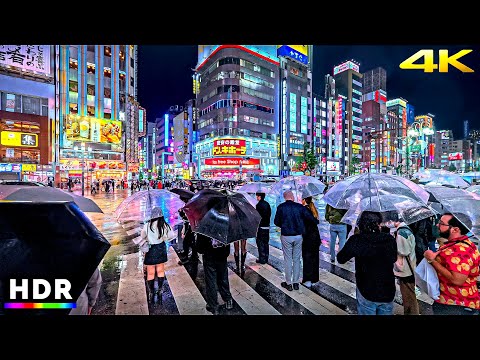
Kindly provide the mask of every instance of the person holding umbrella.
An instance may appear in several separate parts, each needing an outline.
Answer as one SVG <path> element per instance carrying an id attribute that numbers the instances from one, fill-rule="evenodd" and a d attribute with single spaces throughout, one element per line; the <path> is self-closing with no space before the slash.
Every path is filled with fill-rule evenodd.
<path id="1" fill-rule="evenodd" d="M 146 238 L 150 246 L 149 250 L 145 254 L 144 265 L 146 265 L 147 275 L 148 299 L 150 303 L 153 301 L 155 276 L 157 274 L 158 280 L 157 295 L 160 296 L 165 276 L 164 264 L 167 262 L 167 252 L 166 241 L 176 237 L 176 234 L 165 220 L 162 209 L 159 207 L 155 207 L 152 209 L 151 218 L 145 224 L 141 232 L 141 238 Z"/>
<path id="2" fill-rule="evenodd" d="M 432 307 L 435 315 L 478 315 L 480 311 L 480 297 L 477 286 L 477 279 L 479 274 L 480 254 L 475 244 L 466 235 L 472 226 L 472 224 L 468 216 L 462 213 L 444 213 L 437 225 L 439 229 L 440 236 L 448 240 L 435 252 L 429 250 L 425 251 L 424 256 L 428 262 L 432 265 L 437 273 L 440 285 L 440 295 L 439 299 L 435 300 Z"/>
<path id="3" fill-rule="evenodd" d="M 302 204 L 308 209 L 317 220 L 317 222 L 313 222 L 308 219 L 305 222 L 305 233 L 303 236 L 302 248 L 303 268 L 303 274 L 302 281 L 305 287 L 310 288 L 314 282 L 315 283 L 319 281 L 319 255 L 320 243 L 321 243 L 318 225 L 319 214 L 314 204 L 311 196 L 302 199 Z"/>

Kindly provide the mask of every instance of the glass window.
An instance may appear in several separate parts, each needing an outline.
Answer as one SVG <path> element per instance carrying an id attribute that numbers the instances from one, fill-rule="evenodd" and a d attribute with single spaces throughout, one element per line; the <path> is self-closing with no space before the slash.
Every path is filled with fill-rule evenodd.
<path id="1" fill-rule="evenodd" d="M 111 114 L 110 112 L 104 111 L 104 118 L 107 119 L 111 119 Z"/>
<path id="2" fill-rule="evenodd" d="M 87 95 L 93 95 L 94 97 L 95 93 L 95 85 L 87 84 Z"/>
<path id="3" fill-rule="evenodd" d="M 104 97 L 107 98 L 111 98 L 111 89 L 106 87 L 104 89 Z"/>
<path id="4" fill-rule="evenodd" d="M 69 83 L 69 90 L 70 92 L 74 92 L 78 93 L 78 83 L 79 82 L 75 81 L 70 80 Z"/>
<path id="5" fill-rule="evenodd" d="M 69 46 L 69 54 L 70 58 L 77 59 L 78 59 L 78 50 L 77 46 Z"/>
<path id="6" fill-rule="evenodd" d="M 69 103 L 69 107 L 70 113 L 74 114 L 78 114 L 78 104 L 76 103 Z"/>
<path id="7" fill-rule="evenodd" d="M 109 46 L 105 46 L 104 49 L 104 55 L 107 56 L 111 56 L 111 47 Z"/>
<path id="8" fill-rule="evenodd" d="M 23 113 L 40 115 L 40 99 L 31 97 L 23 96 L 22 103 L 22 107 L 23 107 L 22 111 Z"/>
<path id="9" fill-rule="evenodd" d="M 95 117 L 95 107 L 93 106 L 87 106 L 87 111 L 88 115 L 93 117 L 94 115 Z"/>
<path id="10" fill-rule="evenodd" d="M 90 52 L 95 52 L 95 45 L 87 45 L 87 51 Z"/>

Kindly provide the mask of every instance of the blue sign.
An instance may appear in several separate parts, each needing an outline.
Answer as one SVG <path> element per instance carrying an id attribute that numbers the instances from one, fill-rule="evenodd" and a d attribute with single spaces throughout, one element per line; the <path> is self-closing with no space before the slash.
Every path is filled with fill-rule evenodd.
<path id="1" fill-rule="evenodd" d="M 308 65 L 308 56 L 301 53 L 293 49 L 287 45 L 281 45 L 283 46 L 279 47 L 277 52 L 278 56 L 286 56 L 298 61 L 306 65 Z"/>
<path id="2" fill-rule="evenodd" d="M 286 177 L 290 175 L 290 171 L 288 170 L 280 170 L 280 177 Z"/>

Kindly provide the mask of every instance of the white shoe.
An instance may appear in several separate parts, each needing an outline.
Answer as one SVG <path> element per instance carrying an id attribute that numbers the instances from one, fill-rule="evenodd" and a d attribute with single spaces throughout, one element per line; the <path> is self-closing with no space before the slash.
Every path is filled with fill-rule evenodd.
<path id="1" fill-rule="evenodd" d="M 311 288 L 312 284 L 311 281 L 307 281 L 303 283 L 304 286 L 308 288 Z"/>

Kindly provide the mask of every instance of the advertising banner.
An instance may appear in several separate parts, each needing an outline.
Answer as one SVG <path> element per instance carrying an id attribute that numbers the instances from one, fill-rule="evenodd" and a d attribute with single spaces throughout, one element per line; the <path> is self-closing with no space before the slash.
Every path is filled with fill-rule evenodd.
<path id="1" fill-rule="evenodd" d="M 206 159 L 205 160 L 205 165 L 218 166 L 230 166 L 249 165 L 260 165 L 260 159 L 253 159 L 231 158 L 217 158 L 219 159 L 212 158 L 208 158 Z"/>
<path id="2" fill-rule="evenodd" d="M 242 139 L 224 139 L 220 140 L 214 140 L 213 153 L 214 156 L 233 155 L 246 155 L 246 140 Z"/>
<path id="3" fill-rule="evenodd" d="M 453 153 L 449 153 L 448 158 L 449 162 L 450 161 L 462 160 L 463 158 L 463 153 L 457 152 Z"/>
<path id="4" fill-rule="evenodd" d="M 2 131 L 0 135 L 0 141 L 1 145 L 9 146 L 24 147 L 38 147 L 38 134 L 28 133 L 14 132 L 6 131 Z"/>
<path id="5" fill-rule="evenodd" d="M 66 135 L 68 140 L 75 141 L 80 141 L 110 144 L 120 144 L 122 135 L 122 122 L 114 120 L 97 118 L 84 116 L 80 117 L 68 115 L 66 121 Z"/>
<path id="6" fill-rule="evenodd" d="M 47 75 L 50 75 L 50 45 L 0 45 L 0 65 L 16 67 L 26 71 L 40 73 Z"/>

